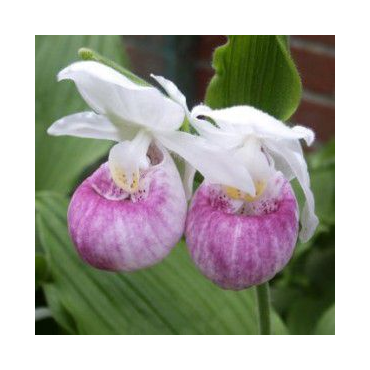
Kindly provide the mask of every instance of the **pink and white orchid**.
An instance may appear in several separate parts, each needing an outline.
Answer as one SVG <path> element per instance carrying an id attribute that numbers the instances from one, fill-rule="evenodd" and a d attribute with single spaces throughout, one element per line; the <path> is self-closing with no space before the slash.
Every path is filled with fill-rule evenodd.
<path id="1" fill-rule="evenodd" d="M 81 95 L 93 111 L 73 114 L 57 121 L 47 130 L 50 135 L 69 135 L 86 138 L 112 140 L 117 142 L 110 151 L 108 162 L 104 164 L 78 188 L 72 198 L 68 213 L 68 219 L 70 234 L 82 258 L 93 266 L 104 269 L 130 271 L 153 265 L 165 257 L 183 234 L 187 208 L 184 192 L 178 172 L 166 148 L 182 157 L 213 183 L 223 183 L 248 191 L 245 185 L 248 174 L 242 163 L 231 166 L 234 159 L 226 154 L 225 150 L 201 137 L 179 131 L 185 116 L 184 108 L 154 87 L 138 85 L 111 68 L 96 62 L 86 61 L 75 63 L 62 70 L 58 76 L 59 80 L 69 79 L 74 81 Z"/>
<path id="2" fill-rule="evenodd" d="M 299 139 L 302 139 L 310 146 L 314 139 L 314 133 L 305 127 L 297 126 L 291 128 L 268 114 L 250 106 L 237 106 L 224 109 L 213 110 L 205 105 L 197 106 L 190 111 L 187 107 L 185 98 L 172 82 L 166 80 L 162 77 L 156 77 L 158 81 L 173 99 L 183 106 L 190 124 L 210 143 L 217 145 L 232 153 L 237 163 L 242 163 L 249 175 L 245 184 L 246 190 L 237 187 L 229 186 L 222 181 L 217 184 L 206 179 L 194 195 L 188 214 L 185 234 L 188 247 L 194 261 L 203 274 L 222 287 L 235 290 L 242 289 L 268 281 L 287 264 L 291 257 L 297 240 L 299 216 L 297 202 L 289 181 L 297 177 L 306 199 L 301 215 L 301 224 L 300 239 L 304 242 L 311 238 L 318 224 L 318 219 L 314 211 L 314 199 L 310 186 L 310 179 Z M 195 171 L 189 163 L 188 173 L 190 187 Z"/>

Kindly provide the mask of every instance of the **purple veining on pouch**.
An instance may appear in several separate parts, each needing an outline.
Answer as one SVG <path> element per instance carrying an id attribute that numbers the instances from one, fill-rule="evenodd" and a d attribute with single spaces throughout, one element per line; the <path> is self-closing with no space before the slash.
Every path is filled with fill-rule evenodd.
<path id="1" fill-rule="evenodd" d="M 123 190 L 117 188 L 110 176 L 107 163 L 104 164 L 80 185 L 72 197 L 68 212 L 68 222 L 70 234 L 78 252 L 85 261 L 97 268 L 115 271 L 132 271 L 150 266 L 162 260 L 176 244 L 183 234 L 186 216 L 186 200 L 180 177 L 172 159 L 166 150 L 152 145 L 147 154 L 151 160 L 152 166 L 141 175 L 139 188 L 136 193 L 130 195 Z"/>
<path id="2" fill-rule="evenodd" d="M 298 237 L 298 208 L 296 199 L 290 184 L 281 177 L 277 177 L 276 181 L 282 181 L 278 194 L 269 199 L 257 199 L 247 215 L 243 207 L 237 207 L 234 201 L 221 192 L 218 186 L 204 183 L 199 187 L 194 196 L 189 210 L 186 225 L 186 240 L 193 260 L 203 274 L 215 283 L 225 289 L 239 290 L 268 281 L 278 272 L 282 270 L 291 258 Z"/>

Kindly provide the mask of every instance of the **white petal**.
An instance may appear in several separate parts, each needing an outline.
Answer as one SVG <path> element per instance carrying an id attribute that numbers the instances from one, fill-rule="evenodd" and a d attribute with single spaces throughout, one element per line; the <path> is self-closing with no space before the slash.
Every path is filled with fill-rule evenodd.
<path id="1" fill-rule="evenodd" d="M 180 127 L 184 118 L 184 113 L 182 108 L 176 103 L 163 95 L 160 91 L 153 87 L 148 87 L 137 85 L 121 74 L 109 67 L 99 63 L 91 61 L 83 61 L 74 63 L 60 72 L 58 76 L 58 80 L 69 79 L 74 81 L 82 96 L 92 109 L 98 113 L 106 115 L 115 125 L 137 125 L 151 129 L 168 130 L 174 130 Z"/>
<path id="2" fill-rule="evenodd" d="M 186 98 L 173 82 L 164 78 L 164 77 L 151 74 L 151 77 L 155 79 L 163 88 L 168 93 L 169 97 L 182 106 L 190 123 L 197 131 L 200 135 L 215 144 L 226 148 L 231 148 L 240 144 L 240 136 L 235 136 L 228 132 L 222 131 L 206 120 L 202 119 L 198 119 L 198 115 L 204 115 L 200 112 L 212 110 L 203 104 L 193 108 L 190 113 L 187 105 Z"/>
<path id="3" fill-rule="evenodd" d="M 204 105 L 198 105 L 192 109 L 189 119 L 190 124 L 195 128 L 200 135 L 215 144 L 221 146 L 225 148 L 233 148 L 241 144 L 244 138 L 240 135 L 228 130 L 222 130 L 208 121 L 204 119 L 199 119 L 198 116 L 207 116 L 207 112 L 213 111 L 210 108 Z"/>
<path id="4" fill-rule="evenodd" d="M 313 235 L 319 222 L 315 212 L 314 196 L 310 188 L 310 180 L 306 162 L 302 153 L 285 145 L 278 145 L 272 142 L 265 143 L 269 150 L 271 150 L 275 158 L 279 158 L 286 162 L 292 172 L 298 180 L 303 191 L 306 199 L 301 216 L 301 223 L 302 227 L 300 233 L 300 238 L 302 242 L 308 241 Z"/>
<path id="5" fill-rule="evenodd" d="M 228 149 L 234 148 L 242 144 L 243 140 L 243 136 L 237 133 L 222 130 L 215 126 L 211 123 L 204 119 L 199 119 L 191 116 L 189 119 L 190 124 L 194 127 L 199 134 L 201 136 L 208 140 L 212 143 Z"/>
<path id="6" fill-rule="evenodd" d="M 189 113 L 189 112 L 186 101 L 186 97 L 184 95 L 177 87 L 173 82 L 161 76 L 157 76 L 153 74 L 149 75 L 156 80 L 168 94 L 170 98 L 182 106 L 186 112 L 187 117 Z"/>
<path id="7" fill-rule="evenodd" d="M 284 139 L 305 139 L 310 146 L 314 138 L 313 132 L 307 128 L 300 126 L 298 126 L 291 128 L 268 114 L 251 106 L 236 106 L 228 108 L 216 110 L 210 110 L 205 107 L 201 109 L 197 107 L 197 114 L 206 116 L 214 120 L 219 127 L 225 131 L 246 135 L 253 134 L 261 138 L 268 138 L 277 140 Z"/>
<path id="8" fill-rule="evenodd" d="M 151 74 L 151 77 L 155 79 L 163 88 L 167 93 L 169 97 L 182 106 L 190 123 L 197 131 L 200 135 L 209 140 L 215 144 L 230 148 L 235 146 L 240 143 L 240 138 L 227 132 L 223 132 L 206 120 L 197 118 L 199 112 L 197 109 L 201 110 L 205 109 L 209 110 L 211 109 L 203 105 L 197 106 L 199 107 L 194 107 L 190 113 L 187 105 L 186 98 L 183 94 L 172 81 L 168 80 L 161 76 L 158 76 Z"/>
<path id="9" fill-rule="evenodd" d="M 274 164 L 274 168 L 278 171 L 279 171 L 284 174 L 284 177 L 289 181 L 293 180 L 296 177 L 289 164 L 286 160 L 285 158 L 280 155 L 274 154 L 276 155 L 271 156 L 273 159 Z"/>
<path id="10" fill-rule="evenodd" d="M 222 149 L 211 144 L 203 138 L 178 131 L 161 134 L 156 133 L 156 137 L 165 147 L 181 156 L 195 168 L 210 182 L 216 184 L 221 184 L 237 188 L 250 194 L 255 196 L 255 188 L 251 177 L 247 170 L 238 160 L 234 153 Z"/>
<path id="11" fill-rule="evenodd" d="M 273 164 L 269 162 L 268 156 L 263 152 L 260 140 L 253 137 L 249 137 L 245 142 L 244 145 L 234 151 L 240 160 L 248 170 L 254 182 L 255 183 L 262 182 L 267 183 L 275 171 Z"/>
<path id="12" fill-rule="evenodd" d="M 192 109 L 192 116 L 195 117 L 204 116 L 212 119 L 219 128 L 226 132 L 237 132 L 234 128 L 234 124 L 235 116 L 234 111 L 230 108 L 217 110 L 213 110 L 205 105 L 202 104 L 197 106 Z M 236 117 L 240 120 L 239 116 Z"/>
<path id="13" fill-rule="evenodd" d="M 297 133 L 300 137 L 301 138 L 305 140 L 307 145 L 309 146 L 313 143 L 315 139 L 315 135 L 313 131 L 312 130 L 302 126 L 297 125 L 297 126 L 292 127 L 292 130 Z"/>
<path id="14" fill-rule="evenodd" d="M 283 173 L 285 178 L 289 181 L 293 180 L 296 176 L 286 159 L 280 154 L 278 152 L 278 147 L 279 147 L 275 141 L 269 139 L 265 139 L 262 146 L 267 156 L 275 169 Z M 278 143 L 281 145 L 285 145 L 289 147 L 289 149 L 293 150 L 303 155 L 302 149 L 300 144 L 298 140 L 294 141 L 291 140 L 287 141 Z"/>
<path id="15" fill-rule="evenodd" d="M 122 140 L 122 135 L 119 131 L 108 119 L 101 115 L 98 115 L 92 112 L 82 112 L 67 116 L 56 121 L 47 130 L 48 134 L 55 136 L 67 135 L 85 138 L 103 139 L 117 141 Z"/>
<path id="16" fill-rule="evenodd" d="M 111 148 L 108 161 L 111 174 L 112 177 L 117 186 L 130 193 L 136 191 L 139 185 L 140 170 L 146 169 L 149 165 L 149 161 L 147 157 L 147 153 L 152 137 L 144 131 L 140 131 L 132 141 L 124 141 L 117 144 Z"/>
<path id="17" fill-rule="evenodd" d="M 192 196 L 194 179 L 196 171 L 196 169 L 190 164 L 186 161 L 183 162 L 185 162 L 184 167 L 183 184 L 185 192 L 186 198 L 188 200 L 190 200 Z"/>

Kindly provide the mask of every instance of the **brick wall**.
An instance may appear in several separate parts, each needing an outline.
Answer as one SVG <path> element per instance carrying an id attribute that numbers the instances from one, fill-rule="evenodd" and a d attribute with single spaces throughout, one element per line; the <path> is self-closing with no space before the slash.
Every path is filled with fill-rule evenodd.
<path id="1" fill-rule="evenodd" d="M 134 72 L 146 78 L 152 73 L 161 74 L 174 81 L 184 92 L 188 99 L 189 106 L 203 101 L 206 87 L 213 74 L 211 66 L 212 54 L 214 49 L 225 42 L 226 36 L 124 36 L 124 42 L 131 62 L 131 66 Z M 324 142 L 335 135 L 335 37 L 328 35 L 321 36 L 317 35 L 310 36 L 292 36 L 290 40 L 292 55 L 296 63 L 302 79 L 304 90 L 302 101 L 297 111 L 291 119 L 292 122 L 312 127 L 315 131 L 319 140 Z"/>
<path id="2" fill-rule="evenodd" d="M 301 76 L 304 89 L 302 101 L 297 111 L 292 118 L 292 122 L 297 122 L 312 127 L 315 131 L 319 140 L 325 141 L 335 136 L 335 36 L 291 36 L 291 53 L 296 63 Z"/>

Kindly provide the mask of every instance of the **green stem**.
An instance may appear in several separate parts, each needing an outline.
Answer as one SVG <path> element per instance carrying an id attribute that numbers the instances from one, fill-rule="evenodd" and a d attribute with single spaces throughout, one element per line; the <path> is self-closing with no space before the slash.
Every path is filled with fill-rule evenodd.
<path id="1" fill-rule="evenodd" d="M 260 285 L 256 286 L 257 300 L 258 302 L 259 320 L 260 335 L 267 335 L 271 334 L 270 311 L 270 299 L 269 286 L 268 282 L 267 282 Z"/>

